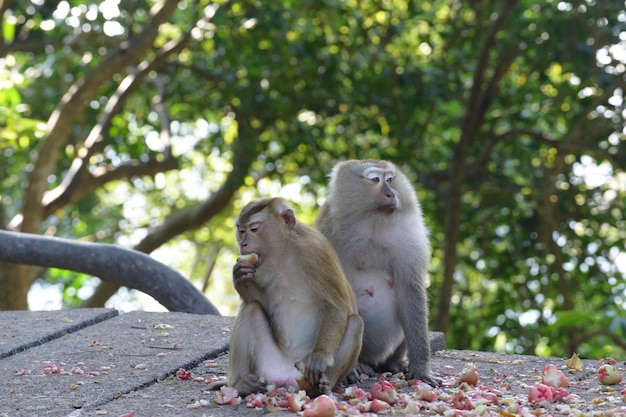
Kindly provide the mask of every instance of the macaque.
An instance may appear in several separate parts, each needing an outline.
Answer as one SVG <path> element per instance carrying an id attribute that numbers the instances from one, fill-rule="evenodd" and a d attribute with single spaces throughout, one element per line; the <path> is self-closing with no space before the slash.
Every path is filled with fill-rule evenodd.
<path id="1" fill-rule="evenodd" d="M 229 356 L 228 385 L 236 388 L 241 396 L 254 392 L 265 392 L 268 384 L 308 389 L 310 396 L 329 392 L 356 366 L 362 342 L 363 323 L 358 313 L 357 301 L 335 252 L 328 241 L 318 230 L 297 221 L 293 210 L 284 199 L 275 198 L 250 203 L 244 207 L 236 220 L 237 234 L 241 254 L 233 269 L 234 286 L 243 300 L 232 331 Z"/>
<path id="2" fill-rule="evenodd" d="M 408 379 L 419 379 L 432 385 L 439 385 L 439 381 L 432 376 L 430 366 L 430 344 L 428 330 L 428 303 L 426 289 L 427 270 L 430 259 L 429 235 L 423 221 L 422 212 L 415 191 L 404 174 L 392 162 L 372 160 L 351 160 L 339 163 L 333 168 L 330 178 L 328 198 L 321 209 L 315 224 L 334 246 L 357 298 L 359 313 L 364 322 L 364 336 L 357 371 L 370 375 L 376 372 L 406 372 Z"/>

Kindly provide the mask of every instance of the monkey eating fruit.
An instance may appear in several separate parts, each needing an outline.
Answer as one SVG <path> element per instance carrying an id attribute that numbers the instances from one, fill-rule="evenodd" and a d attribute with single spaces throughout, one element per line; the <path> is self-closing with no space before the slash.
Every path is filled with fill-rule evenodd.
<path id="1" fill-rule="evenodd" d="M 391 162 L 372 160 L 351 160 L 338 163 L 332 170 L 328 196 L 316 220 L 316 226 L 334 246 L 357 297 L 359 312 L 364 322 L 364 335 L 358 370 L 371 375 L 376 371 L 407 372 L 407 379 L 419 379 L 432 385 L 439 385 L 439 381 L 432 376 L 430 366 L 430 343 L 428 331 L 428 303 L 426 289 L 427 271 L 430 259 L 429 236 L 422 217 L 422 211 L 415 192 L 406 176 Z"/>
<path id="2" fill-rule="evenodd" d="M 241 255 L 233 268 L 233 282 L 243 301 L 232 331 L 229 354 L 228 385 L 236 388 L 242 396 L 254 392 L 265 392 L 268 384 L 298 387 L 305 381 L 311 388 L 310 395 L 329 393 L 356 365 L 362 342 L 363 323 L 358 313 L 356 298 L 344 273 L 337 255 L 328 241 L 318 230 L 298 222 L 293 210 L 284 199 L 274 198 L 250 203 L 243 208 L 236 221 L 237 234 Z"/>
<path id="3" fill-rule="evenodd" d="M 258 261 L 258 254 L 254 253 L 249 253 L 251 254 L 244 254 L 239 256 L 239 260 L 244 261 L 250 262 L 254 267 Z"/>

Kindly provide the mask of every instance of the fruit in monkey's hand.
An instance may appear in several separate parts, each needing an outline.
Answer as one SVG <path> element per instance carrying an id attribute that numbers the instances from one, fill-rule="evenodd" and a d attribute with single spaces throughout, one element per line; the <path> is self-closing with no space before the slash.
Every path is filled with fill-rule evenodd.
<path id="1" fill-rule="evenodd" d="M 255 253 L 252 253 L 248 254 L 243 254 L 239 256 L 240 261 L 241 260 L 250 262 L 252 265 L 256 265 L 257 261 L 258 262 L 259 255 Z"/>
<path id="2" fill-rule="evenodd" d="M 309 391 L 313 390 L 315 387 L 304 377 L 305 365 L 303 361 L 298 361 L 295 365 L 298 370 L 298 373 L 296 377 L 296 381 L 300 390 Z"/>

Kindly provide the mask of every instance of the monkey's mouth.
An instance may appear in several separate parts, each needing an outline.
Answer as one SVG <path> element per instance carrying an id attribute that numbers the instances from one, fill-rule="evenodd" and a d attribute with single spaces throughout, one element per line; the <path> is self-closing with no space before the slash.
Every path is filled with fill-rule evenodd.
<path id="1" fill-rule="evenodd" d="M 386 205 L 382 205 L 377 207 L 377 210 L 384 213 L 390 213 L 394 212 L 397 208 L 397 205 L 395 204 L 390 204 Z"/>

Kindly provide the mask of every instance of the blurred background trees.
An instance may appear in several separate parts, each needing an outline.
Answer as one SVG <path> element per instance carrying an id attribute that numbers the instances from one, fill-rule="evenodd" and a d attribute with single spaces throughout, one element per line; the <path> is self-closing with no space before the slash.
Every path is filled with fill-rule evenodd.
<path id="1" fill-rule="evenodd" d="M 626 84 L 626 14 L 624 1 L 450 1 L 203 1 L 80 1 L 16 0 L 0 2 L 0 228 L 116 244 L 146 252 L 189 277 L 224 314 L 234 314 L 239 300 L 231 286 L 230 268 L 237 254 L 232 218 L 245 203 L 253 199 L 281 194 L 298 204 L 301 220 L 311 224 L 325 195 L 326 176 L 337 159 L 378 158 L 398 162 L 416 185 L 432 235 L 431 328 L 446 332 L 448 347 L 560 356 L 576 351 L 586 357 L 623 356 L 626 346 L 626 219 L 626 144 L 624 91 Z M 65 307 L 133 304 L 136 295 L 92 277 L 64 271 L 2 264 L 0 268 L 0 309 L 45 308 L 56 293 Z"/>

